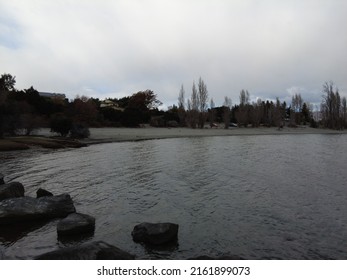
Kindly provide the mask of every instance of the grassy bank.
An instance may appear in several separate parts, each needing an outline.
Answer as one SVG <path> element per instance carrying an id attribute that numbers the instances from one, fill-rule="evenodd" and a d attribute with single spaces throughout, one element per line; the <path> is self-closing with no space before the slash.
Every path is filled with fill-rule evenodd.
<path id="1" fill-rule="evenodd" d="M 31 147 L 38 147 L 50 149 L 72 148 L 76 148 L 81 147 L 86 145 L 78 141 L 69 139 L 54 138 L 35 136 L 19 136 L 17 137 L 9 137 L 4 139 L 0 139 L 0 151 L 4 151 L 21 150 L 29 149 Z"/>
<path id="2" fill-rule="evenodd" d="M 280 130 L 274 127 L 248 128 L 232 128 L 228 129 L 218 128 L 193 129 L 187 128 L 156 128 L 152 127 L 138 128 L 114 128 L 107 127 L 103 128 L 90 128 L 90 138 L 78 141 L 67 138 L 57 138 L 46 128 L 40 129 L 37 136 L 27 136 L 9 137 L 4 139 L 0 139 L 0 151 L 4 151 L 28 149 L 33 146 L 38 146 L 43 148 L 56 149 L 71 147 L 80 147 L 89 144 L 117 142 L 172 138 L 224 136 L 278 135 L 293 134 L 346 134 L 347 130 L 318 129 L 307 127 L 302 127 L 292 128 L 286 127 Z"/>

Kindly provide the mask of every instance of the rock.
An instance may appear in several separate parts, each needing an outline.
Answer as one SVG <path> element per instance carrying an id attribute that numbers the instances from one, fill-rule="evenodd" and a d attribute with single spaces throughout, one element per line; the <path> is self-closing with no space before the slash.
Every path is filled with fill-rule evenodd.
<path id="1" fill-rule="evenodd" d="M 5 259 L 5 254 L 3 252 L 1 248 L 0 249 L 0 260 L 5 260 L 6 258 Z"/>
<path id="2" fill-rule="evenodd" d="M 202 256 L 197 256 L 190 258 L 187 259 L 189 260 L 214 260 L 216 259 L 210 256 L 204 255 L 200 255 Z"/>
<path id="3" fill-rule="evenodd" d="M 151 244 L 155 245 L 159 245 L 167 243 L 173 241 L 177 241 L 178 229 L 179 226 L 177 224 L 169 223 L 142 223 L 135 226 L 132 232 L 132 237 L 135 242 L 142 242 Z"/>
<path id="4" fill-rule="evenodd" d="M 193 258 L 188 258 L 188 260 L 245 260 L 241 257 L 236 255 L 223 255 L 216 257 L 214 257 L 206 255 L 200 255 L 202 256 L 191 257 Z"/>
<path id="5" fill-rule="evenodd" d="M 57 226 L 57 230 L 58 236 L 76 235 L 85 233 L 92 232 L 95 230 L 95 218 L 91 216 L 84 214 L 77 213 L 73 213 L 71 214 L 70 214 L 65 218 L 60 221 Z"/>
<path id="6" fill-rule="evenodd" d="M 40 188 L 39 188 L 36 193 L 37 194 L 37 198 L 43 197 L 46 196 L 52 196 L 54 195 L 50 192 L 44 189 Z"/>
<path id="7" fill-rule="evenodd" d="M 5 184 L 4 179 L 4 175 L 0 173 L 0 185 L 1 185 Z"/>
<path id="8" fill-rule="evenodd" d="M 69 214 L 75 212 L 75 208 L 72 200 L 69 194 L 63 194 L 62 195 L 47 197 L 36 198 L 28 197 L 24 197 L 12 198 L 0 201 L 0 224 L 11 224 L 19 222 L 54 218 L 65 217 Z"/>
<path id="9" fill-rule="evenodd" d="M 41 255 L 35 258 L 39 260 L 131 260 L 135 258 L 134 256 L 114 246 L 108 244 L 102 241 L 95 241 L 93 242 L 84 244 L 77 246 L 69 247 L 60 249 L 50 252 Z"/>
<path id="10" fill-rule="evenodd" d="M 12 183 L 5 184 L 1 184 L 0 187 L 0 201 L 5 199 L 19 197 L 23 197 L 24 195 L 24 188 L 22 184 L 18 182 L 10 182 Z"/>

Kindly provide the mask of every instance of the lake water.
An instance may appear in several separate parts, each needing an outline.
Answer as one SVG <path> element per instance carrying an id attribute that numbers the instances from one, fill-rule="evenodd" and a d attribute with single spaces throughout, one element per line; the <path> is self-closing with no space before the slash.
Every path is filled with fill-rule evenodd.
<path id="1" fill-rule="evenodd" d="M 3 225 L 0 234 L 0 251 L 6 258 L 23 259 L 33 258 L 39 254 L 79 242 L 102 240 L 134 254 L 139 258 L 185 259 L 201 255 L 218 256 L 233 255 L 246 259 L 347 259 L 347 135 L 270 135 L 266 136 L 243 136 L 187 138 L 103 144 L 89 146 L 84 148 L 52 151 L 48 150 L 36 150 L 0 153 L 0 172 L 4 174 L 6 181 L 18 181 L 24 184 L 27 196 L 35 196 L 39 186 L 56 194 L 69 193 L 72 197 L 78 212 L 93 215 L 96 219 L 95 234 L 80 241 L 57 241 L 56 227 L 57 219 L 25 232 L 12 232 Z M 133 242 L 131 232 L 135 224 L 146 222 L 171 222 L 179 224 L 178 245 L 165 248 L 149 248 Z"/>

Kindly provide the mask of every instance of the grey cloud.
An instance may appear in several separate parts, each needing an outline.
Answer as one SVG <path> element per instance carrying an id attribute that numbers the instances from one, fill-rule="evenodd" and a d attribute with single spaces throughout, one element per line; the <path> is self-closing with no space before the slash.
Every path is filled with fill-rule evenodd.
<path id="1" fill-rule="evenodd" d="M 287 89 L 296 87 L 301 88 L 303 97 L 315 103 L 321 96 L 321 85 L 327 80 L 334 80 L 343 95 L 347 95 L 347 57 L 343 54 L 347 44 L 345 28 L 347 21 L 344 12 L 347 8 L 347 3 L 343 1 L 309 1 L 251 1 L 169 1 L 45 1 L 39 0 L 27 2 L 13 0 L 0 4 L 7 15 L 1 23 L 0 37 L 3 42 L 11 40 L 2 26 L 18 28 L 23 31 L 20 35 L 21 49 L 12 48 L 8 42 L 6 47 L 0 45 L 0 58 L 2 62 L 2 72 L 9 72 L 17 76 L 17 87 L 24 88 L 32 85 L 40 90 L 47 91 L 65 92 L 72 98 L 75 94 L 90 93 L 97 97 L 114 96 L 149 88 L 155 91 L 160 99 L 169 106 L 176 102 L 180 85 L 184 84 L 187 97 L 190 93 L 192 82 L 201 76 L 207 84 L 209 92 L 217 104 L 221 104 L 226 95 L 232 98 L 234 104 L 238 102 L 238 95 L 241 89 L 248 89 L 252 96 L 264 99 L 278 97 L 287 100 L 290 94 Z"/>

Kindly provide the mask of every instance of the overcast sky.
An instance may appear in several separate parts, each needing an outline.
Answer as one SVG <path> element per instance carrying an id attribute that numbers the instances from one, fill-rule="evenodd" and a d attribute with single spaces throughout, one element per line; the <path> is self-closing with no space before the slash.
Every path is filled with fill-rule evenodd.
<path id="1" fill-rule="evenodd" d="M 321 101 L 323 82 L 332 80 L 338 87 L 342 95 L 347 96 L 347 0 L 207 0 L 124 0 L 75 0 L 71 1 L 51 0 L 0 0 L 0 74 L 9 73 L 16 76 L 18 90 L 32 86 L 40 91 L 64 93 L 70 98 L 74 98 L 77 94 L 100 98 L 128 96 L 140 90 L 152 89 L 167 106 L 176 104 L 180 86 L 184 85 L 186 97 L 190 96 L 193 81 L 197 82 L 200 76 L 206 82 L 209 93 L 217 105 L 222 105 L 225 96 L 231 97 L 233 104 L 239 103 L 239 91 L 247 88 L 252 98 L 290 100 L 293 93 L 300 93 L 305 100 L 313 103 Z"/>

